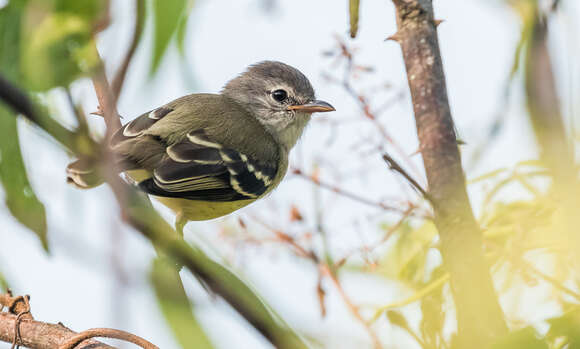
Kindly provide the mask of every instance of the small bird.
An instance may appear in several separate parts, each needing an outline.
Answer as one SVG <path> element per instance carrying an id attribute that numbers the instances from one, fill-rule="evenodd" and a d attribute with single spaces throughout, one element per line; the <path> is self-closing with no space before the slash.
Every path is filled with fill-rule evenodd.
<path id="1" fill-rule="evenodd" d="M 181 232 L 188 221 L 207 220 L 223 216 L 243 207 L 270 193 L 280 182 L 287 171 L 289 152 L 302 134 L 313 113 L 335 111 L 334 107 L 326 102 L 315 99 L 314 91 L 309 81 L 299 70 L 280 62 L 266 61 L 250 66 L 245 72 L 228 82 L 219 94 L 189 94 L 144 114 L 123 126 L 110 138 L 110 144 L 118 169 L 133 179 L 141 190 L 153 196 L 176 213 L 176 228 Z M 81 188 L 91 188 L 99 185 L 104 181 L 87 161 L 80 159 L 67 166 L 67 181 Z"/>

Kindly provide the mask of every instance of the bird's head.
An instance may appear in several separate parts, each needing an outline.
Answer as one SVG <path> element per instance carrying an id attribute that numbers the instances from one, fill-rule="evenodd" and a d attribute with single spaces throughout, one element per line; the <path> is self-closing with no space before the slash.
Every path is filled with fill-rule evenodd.
<path id="1" fill-rule="evenodd" d="M 288 149 L 292 148 L 300 136 L 312 113 L 319 112 L 327 112 L 336 110 L 329 103 L 315 99 L 314 91 L 309 81 L 299 70 L 280 62 L 266 61 L 251 66 L 242 74 L 228 82 L 221 93 L 239 104 L 265 126 L 268 131 L 284 146 Z"/>

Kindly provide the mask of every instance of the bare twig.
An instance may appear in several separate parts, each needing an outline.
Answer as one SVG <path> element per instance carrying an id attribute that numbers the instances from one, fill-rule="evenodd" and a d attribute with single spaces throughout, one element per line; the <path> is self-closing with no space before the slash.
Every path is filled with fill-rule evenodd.
<path id="1" fill-rule="evenodd" d="M 388 205 L 384 203 L 371 200 L 360 196 L 354 193 L 346 191 L 338 187 L 321 181 L 317 178 L 313 178 L 313 177 L 305 173 L 301 170 L 297 168 L 291 168 L 292 173 L 310 181 L 321 187 L 329 190 L 335 193 L 366 205 L 375 207 L 386 211 L 390 211 L 402 213 L 406 213 L 406 208 L 404 208 Z M 419 214 L 417 215 L 423 218 L 429 218 L 428 214 L 423 215 Z M 415 207 L 412 203 L 408 203 L 410 207 Z"/>
<path id="2" fill-rule="evenodd" d="M 116 103 L 120 96 L 125 79 L 127 71 L 140 40 L 143 29 L 145 18 L 145 1 L 139 0 L 135 1 L 136 10 L 135 17 L 136 15 L 131 44 L 112 82 L 111 88 L 114 100 Z"/>
<path id="3" fill-rule="evenodd" d="M 340 49 L 341 55 L 346 61 L 346 68 L 342 80 L 334 79 L 328 76 L 329 80 L 342 86 L 349 96 L 350 96 L 356 101 L 364 115 L 365 119 L 370 121 L 375 127 L 383 139 L 392 146 L 399 155 L 404 158 L 408 165 L 415 174 L 420 175 L 420 172 L 413 162 L 409 158 L 399 143 L 393 138 L 382 124 L 378 121 L 378 113 L 372 110 L 372 108 L 367 98 L 363 95 L 356 91 L 351 82 L 352 71 L 357 67 L 354 62 L 354 55 L 352 51 L 338 35 L 336 39 Z M 377 110 L 384 111 L 383 106 Z M 396 97 L 400 99 L 400 95 Z"/>
<path id="4" fill-rule="evenodd" d="M 402 175 L 417 191 L 419 191 L 424 198 L 433 203 L 433 202 L 430 196 L 427 192 L 417 181 L 413 179 L 411 175 L 406 172 L 388 153 L 384 153 L 382 157 L 389 167 L 391 169 Z"/>
<path id="5" fill-rule="evenodd" d="M 98 337 L 118 339 L 126 341 L 137 345 L 145 349 L 159 349 L 158 347 L 143 338 L 127 332 L 115 329 L 103 328 L 94 328 L 82 332 L 71 337 L 67 341 L 60 345 L 58 349 L 74 349 L 83 341 L 88 339 Z"/>
<path id="6" fill-rule="evenodd" d="M 341 284 L 335 274 L 332 273 L 329 267 L 325 264 L 321 264 L 320 267 L 321 272 L 326 276 L 330 278 L 334 284 L 338 291 L 343 301 L 347 306 L 349 310 L 357 320 L 365 329 L 371 338 L 373 343 L 373 347 L 376 349 L 382 348 L 381 342 L 375 332 L 370 326 L 364 319 L 361 314 L 358 307 L 354 304 L 350 298 L 343 289 Z"/>

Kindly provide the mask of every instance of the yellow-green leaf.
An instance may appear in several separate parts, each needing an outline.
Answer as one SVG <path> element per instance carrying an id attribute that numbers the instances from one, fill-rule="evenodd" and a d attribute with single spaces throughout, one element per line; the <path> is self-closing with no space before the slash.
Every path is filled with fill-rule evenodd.
<path id="1" fill-rule="evenodd" d="M 422 284 L 425 273 L 425 266 L 427 253 L 432 246 L 433 241 L 437 234 L 436 226 L 429 220 L 419 227 L 408 231 L 398 230 L 398 239 L 387 252 L 383 258 L 377 271 L 391 278 L 411 284 Z"/>

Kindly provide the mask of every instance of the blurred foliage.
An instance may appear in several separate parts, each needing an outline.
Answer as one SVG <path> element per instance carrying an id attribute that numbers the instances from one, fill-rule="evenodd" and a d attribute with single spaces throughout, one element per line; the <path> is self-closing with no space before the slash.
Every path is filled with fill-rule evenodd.
<path id="1" fill-rule="evenodd" d="M 98 0 L 28 0 L 23 19 L 20 40 L 22 44 L 22 65 L 21 69 L 28 88 L 37 91 L 46 91 L 55 87 L 65 87 L 80 77 L 89 76 L 98 66 L 98 56 L 93 38 L 99 22 L 104 21 L 106 2 Z"/>
<path id="2" fill-rule="evenodd" d="M 4 106 L 0 106 L 0 181 L 3 186 L 5 194 L 5 204 L 16 219 L 34 232 L 39 238 L 44 249 L 48 252 L 47 230 L 45 208 L 36 196 L 30 184 L 22 157 L 19 141 L 16 116 Z M 15 1 L 0 9 L 0 53 L 0 73 L 15 82 L 20 82 L 20 26 L 24 11 L 24 1 Z"/>
<path id="3" fill-rule="evenodd" d="M 503 338 L 493 345 L 491 349 L 550 349 L 546 341 L 542 340 L 535 330 L 531 327 L 528 327 L 512 332 Z"/>
<path id="4" fill-rule="evenodd" d="M 57 12 L 47 15 L 28 35 L 29 39 L 25 41 L 25 46 L 23 50 L 23 68 L 28 86 L 31 90 L 45 91 L 55 87 L 65 87 L 80 77 L 87 76 L 97 68 L 99 60 L 92 34 L 92 26 L 82 17 L 74 14 Z"/>
<path id="5" fill-rule="evenodd" d="M 187 16 L 193 4 L 192 0 L 153 0 L 153 12 L 155 29 L 154 34 L 154 46 L 152 60 L 151 72 L 155 73 L 159 67 L 161 60 L 169 45 L 173 37 L 176 36 L 178 47 L 183 54 L 187 24 Z"/>
<path id="6" fill-rule="evenodd" d="M 546 320 L 550 326 L 547 336 L 560 344 L 562 348 L 566 347 L 571 349 L 580 347 L 580 307 L 576 306 L 559 317 Z"/>
<path id="7" fill-rule="evenodd" d="M 154 287 L 158 302 L 161 309 L 177 340 L 182 348 L 214 348 L 195 318 L 192 312 L 192 306 L 185 292 L 175 265 L 170 260 L 162 258 L 158 258 L 154 260 L 151 271 L 151 281 Z"/>
<path id="8" fill-rule="evenodd" d="M 426 278 L 427 258 L 427 254 L 431 248 L 437 235 L 437 231 L 434 223 L 430 221 L 426 221 L 416 229 L 407 223 L 398 228 L 393 237 L 396 241 L 386 252 L 383 256 L 376 271 L 390 278 L 398 280 L 411 286 L 415 286 L 422 285 Z M 390 226 L 384 225 L 382 230 L 389 230 Z"/>

